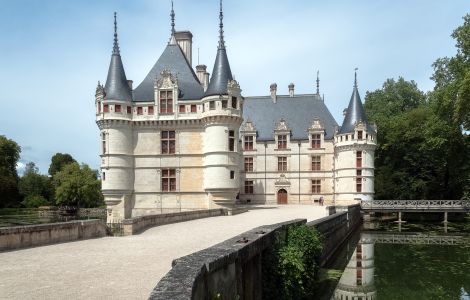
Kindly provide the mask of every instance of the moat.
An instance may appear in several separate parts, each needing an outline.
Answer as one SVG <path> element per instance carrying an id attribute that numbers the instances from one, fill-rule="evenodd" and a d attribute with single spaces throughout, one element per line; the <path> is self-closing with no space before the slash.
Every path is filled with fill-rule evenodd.
<path id="1" fill-rule="evenodd" d="M 441 223 L 413 223 L 378 222 L 367 223 L 348 240 L 341 249 L 334 260 L 322 270 L 323 285 L 322 299 L 358 300 L 389 299 L 470 299 L 470 224 L 461 222 L 457 223 L 449 223 L 445 226 Z"/>

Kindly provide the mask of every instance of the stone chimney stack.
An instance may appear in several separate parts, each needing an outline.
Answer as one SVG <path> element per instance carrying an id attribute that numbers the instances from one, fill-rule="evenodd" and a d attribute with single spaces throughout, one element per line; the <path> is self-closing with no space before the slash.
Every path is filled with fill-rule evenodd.
<path id="1" fill-rule="evenodd" d="M 197 65 L 196 68 L 196 74 L 199 81 L 204 88 L 204 92 L 207 88 L 209 83 L 209 74 L 207 71 L 207 66 L 205 65 Z"/>
<path id="2" fill-rule="evenodd" d="M 271 97 L 274 103 L 278 102 L 277 101 L 277 85 L 276 83 L 272 83 L 270 86 L 270 89 Z"/>
<path id="3" fill-rule="evenodd" d="M 294 83 L 290 83 L 288 86 L 289 92 L 289 97 L 294 97 L 294 87 L 295 87 Z"/>
<path id="4" fill-rule="evenodd" d="M 175 33 L 175 38 L 178 45 L 179 45 L 183 52 L 190 66 L 192 66 L 192 40 L 193 34 L 189 31 L 178 31 L 176 32 Z"/>

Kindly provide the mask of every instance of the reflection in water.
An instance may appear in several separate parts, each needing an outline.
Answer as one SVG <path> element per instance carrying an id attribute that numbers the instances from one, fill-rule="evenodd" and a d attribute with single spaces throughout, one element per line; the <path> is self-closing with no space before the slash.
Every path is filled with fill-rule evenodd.
<path id="1" fill-rule="evenodd" d="M 371 300 L 376 299 L 376 289 L 374 283 L 374 243 L 370 233 L 361 233 L 359 241 L 346 267 L 334 292 L 333 300 Z"/>

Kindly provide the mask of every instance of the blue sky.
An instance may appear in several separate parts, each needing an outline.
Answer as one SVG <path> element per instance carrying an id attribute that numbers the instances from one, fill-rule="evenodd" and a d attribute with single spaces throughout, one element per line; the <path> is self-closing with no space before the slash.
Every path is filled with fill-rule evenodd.
<path id="1" fill-rule="evenodd" d="M 431 64 L 436 58 L 455 55 L 455 43 L 450 36 L 452 31 L 463 22 L 462 17 L 470 11 L 469 0 L 439 1 L 435 0 L 357 1 L 281 1 L 225 0 L 224 5 L 225 37 L 230 64 L 235 77 L 240 83 L 244 96 L 268 95 L 270 83 L 277 82 L 279 94 L 287 94 L 287 87 L 290 82 L 296 83 L 296 93 L 314 93 L 316 70 L 320 70 L 321 92 L 325 94 L 325 101 L 338 123 L 342 123 L 342 111 L 347 105 L 351 94 L 355 67 L 359 67 L 358 76 L 360 92 L 363 99 L 366 91 L 378 89 L 387 78 L 402 76 L 408 80 L 415 80 L 421 89 L 427 91 L 433 88 Z M 99 135 L 94 116 L 94 94 L 97 81 L 105 82 L 112 48 L 113 28 L 113 12 L 117 11 L 120 48 L 127 76 L 137 86 L 146 75 L 166 46 L 170 33 L 169 19 L 170 1 L 154 0 L 84 0 L 80 1 L 50 0 L 1 0 L 0 23 L 0 104 L 2 115 L 0 119 L 0 134 L 17 141 L 22 147 L 22 162 L 34 161 L 43 173 L 47 172 L 51 157 L 55 152 L 70 153 L 79 161 L 98 169 L 99 161 Z M 215 58 L 218 35 L 218 1 L 175 0 L 176 30 L 190 30 L 193 34 L 193 65 L 197 65 L 197 49 L 200 49 L 200 63 L 206 64 L 211 72 Z"/>

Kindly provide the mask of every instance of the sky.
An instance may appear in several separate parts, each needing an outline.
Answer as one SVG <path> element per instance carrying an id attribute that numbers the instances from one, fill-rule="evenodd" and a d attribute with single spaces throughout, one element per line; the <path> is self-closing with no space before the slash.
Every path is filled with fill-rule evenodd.
<path id="1" fill-rule="evenodd" d="M 407 80 L 414 80 L 422 91 L 433 90 L 432 64 L 437 58 L 456 55 L 455 42 L 450 36 L 453 30 L 463 23 L 462 17 L 470 11 L 470 2 L 466 0 L 439 1 L 435 0 L 358 0 L 354 1 L 284 0 L 224 0 L 224 29 L 228 56 L 235 79 L 239 82 L 245 96 L 269 95 L 269 84 L 276 82 L 278 86 L 278 94 L 288 94 L 288 84 L 293 81 L 296 93 L 314 93 L 317 69 L 320 73 L 320 92 L 324 95 L 326 104 L 338 123 L 342 124 L 342 111 L 348 104 L 352 91 L 355 67 L 358 67 L 358 85 L 363 101 L 367 91 L 379 89 L 387 78 L 403 77 Z M 141 82 L 164 50 L 170 35 L 170 0 L 164 0 L 40 0 L 0 0 L 0 134 L 16 141 L 22 148 L 19 167 L 30 161 L 34 161 L 42 173 L 47 173 L 52 155 L 58 152 L 71 154 L 76 160 L 97 169 L 99 165 L 99 131 L 95 122 L 94 93 L 98 81 L 105 82 L 111 56 L 113 37 L 113 12 L 117 12 L 120 49 L 127 77 L 134 80 L 134 88 Z M 212 71 L 218 41 L 218 0 L 174 0 L 176 19 L 176 30 L 190 30 L 193 34 L 193 67 L 199 62 L 208 66 L 208 72 Z"/>

